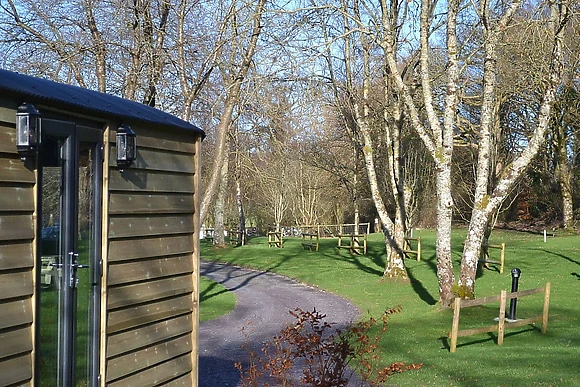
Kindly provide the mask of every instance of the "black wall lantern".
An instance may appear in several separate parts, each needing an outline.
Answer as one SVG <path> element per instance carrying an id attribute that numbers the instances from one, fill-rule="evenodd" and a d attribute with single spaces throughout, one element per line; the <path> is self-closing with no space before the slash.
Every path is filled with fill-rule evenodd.
<path id="1" fill-rule="evenodd" d="M 25 102 L 17 108 L 16 119 L 17 143 L 17 149 L 23 161 L 27 157 L 36 154 L 40 145 L 41 139 L 41 114 L 33 105 Z"/>
<path id="2" fill-rule="evenodd" d="M 117 165 L 121 170 L 131 165 L 135 161 L 136 157 L 136 135 L 131 129 L 128 125 L 122 124 L 117 130 L 116 138 L 117 158 Z"/>

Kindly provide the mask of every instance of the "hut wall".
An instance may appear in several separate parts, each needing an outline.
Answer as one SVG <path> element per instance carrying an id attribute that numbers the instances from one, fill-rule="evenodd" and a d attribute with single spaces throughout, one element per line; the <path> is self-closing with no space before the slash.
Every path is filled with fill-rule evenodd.
<path id="1" fill-rule="evenodd" d="M 33 368 L 32 353 L 33 349 L 34 283 L 35 204 L 35 173 L 24 166 L 16 150 L 15 109 L 0 101 L 0 312 L 0 385 L 30 385 L 33 377 Z"/>
<path id="2" fill-rule="evenodd" d="M 102 352 L 106 386 L 148 386 L 169 382 L 173 385 L 195 385 L 197 380 L 198 268 L 198 235 L 194 232 L 198 217 L 196 213 L 199 135 L 191 132 L 163 130 L 131 126 L 137 135 L 138 157 L 134 165 L 120 172 L 116 166 L 115 131 L 109 131 L 109 151 L 105 161 L 109 167 L 105 172 L 105 211 L 107 219 L 104 223 L 107 245 L 103 256 L 105 260 L 103 304 L 106 338 Z"/>

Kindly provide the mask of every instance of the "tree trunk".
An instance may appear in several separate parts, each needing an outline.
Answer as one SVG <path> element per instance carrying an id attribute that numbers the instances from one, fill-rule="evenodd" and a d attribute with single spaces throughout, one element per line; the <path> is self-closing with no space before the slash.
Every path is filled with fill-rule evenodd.
<path id="1" fill-rule="evenodd" d="M 242 198 L 241 183 L 238 175 L 235 182 L 236 186 L 236 203 L 238 211 L 239 224 L 238 228 L 239 236 L 239 244 L 242 246 L 246 244 L 246 233 L 245 216 Z"/>
<path id="2" fill-rule="evenodd" d="M 234 135 L 235 159 L 235 171 L 234 176 L 236 191 L 236 205 L 238 212 L 238 216 L 239 222 L 238 226 L 239 238 L 239 244 L 243 246 L 246 245 L 247 240 L 246 229 L 246 224 L 245 213 L 243 203 L 243 198 L 241 186 L 241 181 L 242 169 L 240 153 L 239 134 L 239 130 L 236 125 L 235 137 Z"/>
<path id="3" fill-rule="evenodd" d="M 573 200 L 572 184 L 573 176 L 568 160 L 568 154 L 566 128 L 561 124 L 554 128 L 556 140 L 557 153 L 556 158 L 556 177 L 560 188 L 562 201 L 563 217 L 563 225 L 565 230 L 570 232 L 574 231 L 575 226 L 574 223 Z"/>
<path id="4" fill-rule="evenodd" d="M 453 287 L 455 280 L 452 261 L 451 250 L 451 235 L 452 215 L 453 201 L 449 187 L 451 186 L 451 164 L 444 166 L 438 166 L 436 178 L 437 192 L 437 220 L 436 243 L 437 267 L 437 273 L 439 288 L 439 302 L 444 306 L 450 305 L 454 297 L 453 291 Z"/>
<path id="5" fill-rule="evenodd" d="M 550 66 L 549 78 L 550 82 L 545 89 L 539 111 L 537 125 L 530 138 L 527 146 L 505 170 L 497 184 L 489 195 L 481 195 L 474 205 L 463 252 L 458 287 L 464 297 L 474 297 L 477 266 L 482 242 L 485 232 L 485 228 L 491 216 L 499 207 L 537 153 L 544 142 L 548 127 L 551 109 L 555 99 L 556 91 L 562 79 L 563 65 L 561 47 L 562 41 L 563 27 L 567 20 L 564 16 L 567 9 L 565 5 L 562 9 L 562 15 L 556 6 L 552 5 L 550 19 L 551 29 L 554 34 L 552 38 L 554 42 Z M 503 31 L 509 20 L 510 14 L 515 13 L 516 1 L 501 19 L 497 28 Z M 486 47 L 487 51 L 494 47 Z M 494 71 L 493 67 L 487 71 Z"/>
<path id="6" fill-rule="evenodd" d="M 226 198 L 227 194 L 228 180 L 229 160 L 226 158 L 221 168 L 219 188 L 214 206 L 214 244 L 219 247 L 225 247 L 225 226 L 224 217 Z"/>
<path id="7" fill-rule="evenodd" d="M 216 193 L 219 181 L 221 167 L 228 155 L 228 151 L 225 146 L 229 130 L 232 122 L 234 109 L 238 105 L 240 98 L 242 84 L 248 72 L 252 62 L 262 27 L 261 20 L 266 0 L 259 0 L 253 14 L 253 28 L 250 40 L 245 50 L 243 59 L 238 72 L 234 75 L 231 83 L 229 86 L 223 112 L 220 117 L 220 122 L 218 126 L 218 138 L 216 152 L 211 176 L 204 193 L 200 208 L 200 223 L 203 224 Z"/>

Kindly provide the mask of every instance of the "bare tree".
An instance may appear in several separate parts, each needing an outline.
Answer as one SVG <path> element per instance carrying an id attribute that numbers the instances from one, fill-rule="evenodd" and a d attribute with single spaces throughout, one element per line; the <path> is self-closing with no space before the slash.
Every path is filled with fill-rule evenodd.
<path id="1" fill-rule="evenodd" d="M 478 261 L 485 230 L 491 216 L 501 204 L 511 189 L 537 153 L 545 139 L 548 128 L 551 107 L 554 102 L 557 89 L 561 82 L 563 68 L 561 47 L 563 34 L 568 17 L 568 2 L 550 3 L 550 12 L 547 31 L 553 43 L 547 84 L 544 89 L 535 127 L 528 141 L 527 147 L 506 167 L 501 178 L 495 187 L 488 187 L 490 166 L 489 159 L 494 101 L 496 97 L 496 48 L 503 33 L 520 4 L 517 0 L 498 20 L 494 20 L 491 9 L 485 6 L 480 10 L 484 32 L 484 45 L 485 59 L 481 128 L 476 183 L 475 202 L 463 253 L 459 286 L 463 295 L 473 297 L 475 290 L 475 281 Z"/>
<path id="2" fill-rule="evenodd" d="M 232 46 L 230 50 L 230 60 L 225 63 L 230 65 L 221 67 L 222 77 L 226 88 L 223 108 L 219 120 L 215 153 L 211 176 L 207 184 L 201 204 L 200 213 L 201 222 L 203 222 L 214 199 L 219 184 L 221 167 L 229 153 L 226 144 L 232 122 L 234 111 L 240 102 L 241 88 L 250 68 L 262 29 L 261 21 L 265 6 L 266 0 L 257 0 L 253 5 L 248 15 L 251 26 L 247 31 L 247 36 L 237 35 L 242 31 L 239 19 L 236 12 L 237 1 L 232 1 L 227 19 L 232 33 L 237 40 L 232 41 Z M 232 59 L 241 56 L 240 63 Z"/>

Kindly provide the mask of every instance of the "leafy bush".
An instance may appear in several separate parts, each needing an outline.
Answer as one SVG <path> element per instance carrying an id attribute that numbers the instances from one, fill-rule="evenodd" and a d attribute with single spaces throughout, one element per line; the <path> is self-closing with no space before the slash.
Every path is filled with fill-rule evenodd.
<path id="1" fill-rule="evenodd" d="M 247 387 L 268 386 L 272 383 L 277 386 L 297 386 L 338 387 L 356 384 L 375 386 L 385 382 L 390 375 L 408 370 L 421 368 L 421 364 L 406 365 L 400 362 L 396 362 L 378 370 L 378 345 L 387 328 L 387 322 L 390 315 L 401 311 L 401 307 L 386 309 L 379 320 L 371 317 L 356 323 L 344 330 L 333 330 L 333 324 L 325 321 L 326 316 L 315 309 L 310 313 L 299 308 L 289 312 L 296 319 L 295 323 L 286 327 L 277 335 L 261 347 L 261 356 L 249 349 L 249 364 L 245 371 L 241 363 L 235 364 L 242 376 L 242 386 Z M 296 372 L 301 373 L 300 378 L 292 377 Z M 371 335 L 371 331 L 378 332 Z"/>

